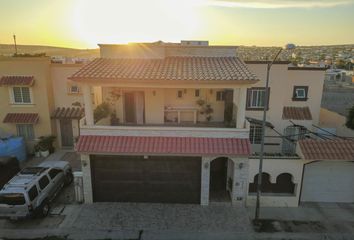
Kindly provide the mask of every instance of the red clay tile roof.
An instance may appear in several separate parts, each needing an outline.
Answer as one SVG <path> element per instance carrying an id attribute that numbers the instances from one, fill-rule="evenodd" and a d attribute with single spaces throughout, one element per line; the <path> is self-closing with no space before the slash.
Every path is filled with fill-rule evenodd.
<path id="1" fill-rule="evenodd" d="M 282 117 L 283 119 L 298 120 L 312 120 L 312 116 L 309 107 L 284 107 L 283 109 L 283 113 Z"/>
<path id="2" fill-rule="evenodd" d="M 249 139 L 225 138 L 206 138 L 184 137 L 152 137 L 130 136 L 103 136 L 81 135 L 77 144 L 77 151 L 84 153 L 102 153 L 109 154 L 113 153 L 122 154 L 137 154 L 141 155 L 158 154 L 197 155 L 237 155 L 248 156 L 250 153 L 250 144 Z"/>
<path id="3" fill-rule="evenodd" d="M 61 118 L 78 119 L 82 118 L 84 115 L 84 110 L 83 108 L 69 107 L 67 108 L 63 107 L 59 107 L 52 113 L 51 118 L 56 118 L 60 119 Z"/>
<path id="4" fill-rule="evenodd" d="M 5 117 L 3 121 L 3 123 L 16 123 L 31 124 L 35 124 L 39 121 L 39 117 L 37 113 L 8 113 Z"/>
<path id="5" fill-rule="evenodd" d="M 347 160 L 354 161 L 354 140 L 319 140 L 307 139 L 305 140 L 300 140 L 298 143 L 302 154 L 304 159 L 309 160 Z"/>
<path id="6" fill-rule="evenodd" d="M 2 76 L 0 80 L 0 85 L 25 85 L 29 86 L 33 84 L 34 82 L 34 77 L 32 76 Z"/>
<path id="7" fill-rule="evenodd" d="M 205 80 L 240 81 L 258 81 L 258 78 L 251 72 L 243 61 L 236 57 L 167 57 L 163 59 L 108 59 L 98 58 L 86 65 L 68 79 L 81 81 L 98 80 L 100 81 L 111 80 L 184 80 L 205 81 Z"/>

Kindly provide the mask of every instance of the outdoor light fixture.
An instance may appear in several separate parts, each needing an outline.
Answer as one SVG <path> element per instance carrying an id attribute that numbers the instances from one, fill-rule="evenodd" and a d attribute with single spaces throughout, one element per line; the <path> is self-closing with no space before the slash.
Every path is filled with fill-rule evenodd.
<path id="1" fill-rule="evenodd" d="M 243 163 L 242 162 L 238 164 L 239 169 L 242 169 L 243 167 Z"/>
<path id="2" fill-rule="evenodd" d="M 156 96 L 156 91 L 154 89 L 152 92 L 153 96 Z"/>
<path id="3" fill-rule="evenodd" d="M 261 145 L 259 160 L 259 168 L 257 186 L 257 194 L 256 205 L 255 216 L 255 220 L 259 220 L 260 210 L 260 198 L 261 194 L 262 178 L 263 169 L 264 147 L 264 139 L 266 123 L 266 116 L 268 108 L 269 102 L 269 95 L 268 97 L 269 91 L 268 92 L 269 85 L 270 71 L 272 66 L 280 54 L 284 49 L 287 50 L 293 50 L 296 48 L 295 44 L 289 43 L 287 44 L 286 44 L 284 48 L 280 48 L 276 54 L 273 60 L 267 64 L 267 72 L 265 88 L 264 100 L 263 117 L 262 124 Z"/>
<path id="4" fill-rule="evenodd" d="M 209 168 L 209 162 L 207 162 L 204 164 L 204 168 L 207 169 Z"/>

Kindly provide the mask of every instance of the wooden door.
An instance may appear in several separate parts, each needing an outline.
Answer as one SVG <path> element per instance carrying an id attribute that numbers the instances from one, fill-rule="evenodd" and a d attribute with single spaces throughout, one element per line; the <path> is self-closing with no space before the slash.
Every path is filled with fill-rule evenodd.
<path id="1" fill-rule="evenodd" d="M 73 135 L 72 124 L 72 120 L 70 119 L 60 119 L 61 140 L 62 146 L 63 147 L 73 147 Z"/>

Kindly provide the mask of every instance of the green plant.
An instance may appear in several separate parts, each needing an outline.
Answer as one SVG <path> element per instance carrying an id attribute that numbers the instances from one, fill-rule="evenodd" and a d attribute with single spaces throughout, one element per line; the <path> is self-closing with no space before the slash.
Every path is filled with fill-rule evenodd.
<path id="1" fill-rule="evenodd" d="M 349 129 L 353 129 L 354 131 L 354 104 L 349 110 L 349 111 L 347 118 L 345 126 L 349 128 Z"/>
<path id="2" fill-rule="evenodd" d="M 95 123 L 104 118 L 108 117 L 110 113 L 110 107 L 108 103 L 107 102 L 103 102 L 94 109 L 94 119 Z"/>
<path id="3" fill-rule="evenodd" d="M 51 136 L 41 136 L 39 139 L 41 140 L 38 143 L 38 147 L 40 151 L 47 151 L 47 150 L 51 153 L 55 152 L 54 151 L 54 147 L 53 144 L 56 138 L 56 136 L 49 135 Z"/>
<path id="4" fill-rule="evenodd" d="M 203 115 L 205 114 L 205 119 L 209 122 L 210 122 L 212 118 L 212 114 L 214 110 L 213 109 L 211 105 L 212 104 L 207 103 L 206 101 L 202 99 L 198 99 L 196 102 L 196 104 L 200 106 L 200 110 L 199 113 Z"/>

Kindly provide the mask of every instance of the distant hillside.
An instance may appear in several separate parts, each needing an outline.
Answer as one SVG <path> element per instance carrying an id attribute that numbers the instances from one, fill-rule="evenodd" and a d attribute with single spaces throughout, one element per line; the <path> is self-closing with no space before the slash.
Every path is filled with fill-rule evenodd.
<path id="1" fill-rule="evenodd" d="M 75 57 L 90 58 L 95 57 L 99 57 L 99 49 L 81 49 L 67 48 L 57 47 L 47 46 L 27 45 L 18 45 L 17 48 L 19 54 L 31 54 L 46 53 L 47 56 L 56 56 Z M 1 55 L 9 56 L 15 53 L 14 45 L 6 44 L 0 44 L 0 55 Z"/>

